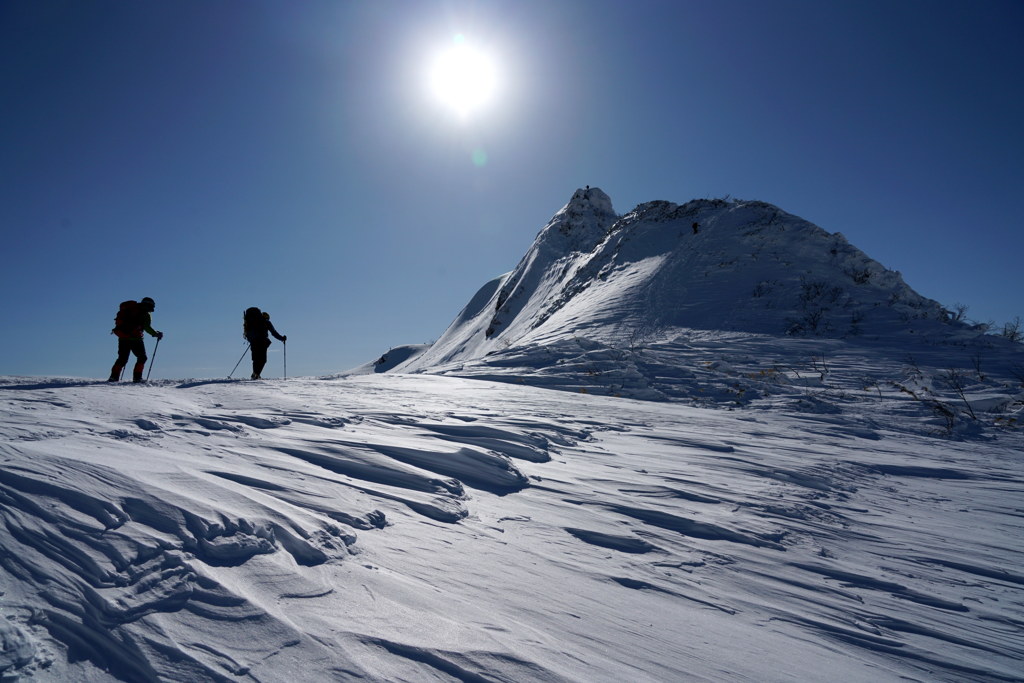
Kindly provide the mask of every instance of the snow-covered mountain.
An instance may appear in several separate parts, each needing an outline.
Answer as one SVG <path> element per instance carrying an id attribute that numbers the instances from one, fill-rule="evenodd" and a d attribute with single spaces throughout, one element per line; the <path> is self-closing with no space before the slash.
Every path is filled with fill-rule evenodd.
<path id="1" fill-rule="evenodd" d="M 1001 396 L 992 403 L 1004 405 L 1000 382 L 1011 382 L 1024 361 L 1024 347 L 960 322 L 938 303 L 915 292 L 898 274 L 872 259 L 837 233 L 831 233 L 767 203 L 736 200 L 694 200 L 681 205 L 663 201 L 648 202 L 619 218 L 603 190 L 588 188 L 576 191 L 569 202 L 553 216 L 514 270 L 483 285 L 434 344 L 397 347 L 353 372 L 421 372 L 517 382 L 558 389 L 644 399 L 681 401 L 700 406 L 772 405 L 779 396 L 808 407 L 807 382 L 827 383 L 850 390 L 898 384 L 921 399 L 960 403 L 958 388 L 947 381 L 951 371 L 960 390 L 967 377 L 956 369 L 985 367 L 988 377 L 1002 378 L 992 386 L 976 382 L 971 389 Z M 941 423 L 958 422 L 935 407 Z"/>
<path id="2" fill-rule="evenodd" d="M 434 345 L 391 349 L 380 361 L 339 376 L 264 382 L 188 379 L 133 386 L 70 378 L 0 378 L 0 679 L 4 681 L 738 681 L 1024 681 L 1024 554 L 1024 347 L 946 320 L 945 311 L 843 240 L 764 203 L 714 201 L 645 204 L 620 219 L 602 191 L 582 189 L 551 221 L 513 272 L 484 286 Z"/>
<path id="3" fill-rule="evenodd" d="M 850 244 L 842 235 L 830 233 L 764 202 L 694 200 L 682 205 L 659 201 L 643 204 L 621 218 L 615 214 L 609 197 L 597 188 L 578 190 L 542 230 L 515 270 L 482 287 L 437 342 L 416 358 L 394 366 L 401 371 L 414 371 L 480 359 L 518 347 L 554 345 L 576 337 L 620 347 L 677 336 L 682 329 L 843 338 L 888 338 L 909 333 L 950 336 L 955 326 L 943 306 L 916 293 L 901 278 Z"/>

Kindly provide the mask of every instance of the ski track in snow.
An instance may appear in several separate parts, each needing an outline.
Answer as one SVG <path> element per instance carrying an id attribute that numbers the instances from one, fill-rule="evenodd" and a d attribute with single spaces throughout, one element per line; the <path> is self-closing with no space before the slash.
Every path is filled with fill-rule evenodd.
<path id="1" fill-rule="evenodd" d="M 148 386 L 7 378 L 0 385 L 0 644 L 0 674 L 11 680 L 480 680 L 1020 680 L 1024 659 L 1024 467 L 1020 432 L 997 432 L 986 439 L 954 441 L 871 417 L 875 399 L 844 403 L 834 412 L 722 411 L 423 374 L 274 382 L 161 381 Z"/>

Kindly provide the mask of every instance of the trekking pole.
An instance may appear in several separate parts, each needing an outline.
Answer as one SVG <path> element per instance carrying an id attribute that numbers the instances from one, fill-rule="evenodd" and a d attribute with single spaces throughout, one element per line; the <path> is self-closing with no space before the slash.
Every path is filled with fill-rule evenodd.
<path id="1" fill-rule="evenodd" d="M 246 348 L 231 372 L 228 376 L 228 379 L 230 379 L 242 360 L 249 349 L 251 344 L 247 344 Z"/>
<path id="2" fill-rule="evenodd" d="M 152 358 L 150 361 L 149 368 L 147 372 L 146 379 L 147 383 L 149 381 L 149 377 L 153 366 L 159 345 L 160 341 L 162 337 L 158 337 L 154 349 Z"/>
<path id="3" fill-rule="evenodd" d="M 286 341 L 282 341 L 283 346 L 284 368 L 284 375 L 283 379 L 287 380 L 287 345 Z"/>

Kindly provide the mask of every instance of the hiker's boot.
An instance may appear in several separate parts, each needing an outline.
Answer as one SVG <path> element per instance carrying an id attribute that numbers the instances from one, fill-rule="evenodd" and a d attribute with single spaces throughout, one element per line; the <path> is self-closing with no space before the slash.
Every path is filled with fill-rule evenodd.
<path id="1" fill-rule="evenodd" d="M 110 376 L 107 381 L 110 382 L 117 382 L 119 381 L 125 365 L 116 364 L 112 367 Z"/>

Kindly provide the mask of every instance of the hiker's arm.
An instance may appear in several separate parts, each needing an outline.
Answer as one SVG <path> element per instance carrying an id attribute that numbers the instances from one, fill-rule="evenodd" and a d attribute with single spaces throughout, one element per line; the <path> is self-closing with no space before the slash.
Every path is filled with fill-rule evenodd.
<path id="1" fill-rule="evenodd" d="M 162 339 L 163 333 L 154 330 L 151 325 L 151 316 L 147 315 L 145 322 L 144 329 L 148 334 L 159 339 Z"/>

